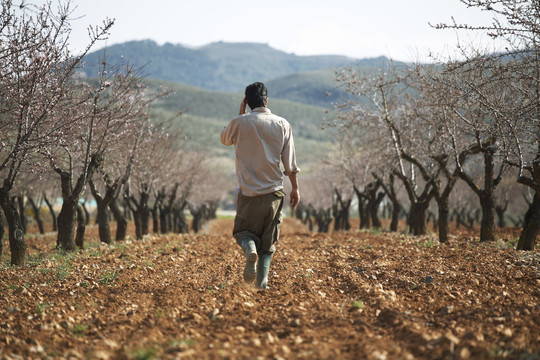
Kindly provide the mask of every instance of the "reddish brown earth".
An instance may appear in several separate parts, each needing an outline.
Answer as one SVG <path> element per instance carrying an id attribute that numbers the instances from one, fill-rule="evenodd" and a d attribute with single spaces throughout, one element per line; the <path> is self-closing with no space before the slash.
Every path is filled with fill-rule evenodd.
<path id="1" fill-rule="evenodd" d="M 19 268 L 6 266 L 8 253 L 2 257 L 0 285 L 0 359 L 55 358 L 84 359 L 204 359 L 208 358 L 245 359 L 477 359 L 489 358 L 540 359 L 540 252 L 517 252 L 510 247 L 517 234 L 511 231 L 500 234 L 501 241 L 481 245 L 474 237 L 463 234 L 453 238 L 450 245 L 438 245 L 435 235 L 415 238 L 396 233 L 351 232 L 327 234 L 311 234 L 293 220 L 286 221 L 271 270 L 268 290 L 262 291 L 242 283 L 243 258 L 240 250 L 230 236 L 232 220 L 218 220 L 210 223 L 205 234 L 150 236 L 141 241 L 132 240 L 109 246 L 101 245 L 95 240 L 96 228 L 88 229 L 87 250 L 73 254 L 54 254 L 54 234 L 28 238 L 29 265 Z"/>

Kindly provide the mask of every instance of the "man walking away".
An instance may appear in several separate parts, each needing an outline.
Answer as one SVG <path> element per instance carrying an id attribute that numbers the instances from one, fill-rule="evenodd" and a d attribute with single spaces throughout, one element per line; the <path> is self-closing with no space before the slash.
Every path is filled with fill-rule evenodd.
<path id="1" fill-rule="evenodd" d="M 299 188 L 297 181 L 297 173 L 301 170 L 297 167 L 292 129 L 288 121 L 283 118 L 273 114 L 267 106 L 268 102 L 267 89 L 263 83 L 255 82 L 245 88 L 245 97 L 240 106 L 239 116 L 235 117 L 221 132 L 221 143 L 227 146 L 234 145 L 236 157 L 236 169 L 240 190 L 238 195 L 237 210 L 233 231 L 233 235 L 245 254 L 246 260 L 243 276 L 245 283 L 253 283 L 259 288 L 266 290 L 270 265 L 275 248 L 275 244 L 278 240 L 285 194 L 283 190 L 283 175 L 287 176 L 291 183 L 290 203 L 294 211 L 300 200 Z M 252 110 L 246 114 L 247 105 Z M 279 166 L 283 164 L 284 172 Z"/>

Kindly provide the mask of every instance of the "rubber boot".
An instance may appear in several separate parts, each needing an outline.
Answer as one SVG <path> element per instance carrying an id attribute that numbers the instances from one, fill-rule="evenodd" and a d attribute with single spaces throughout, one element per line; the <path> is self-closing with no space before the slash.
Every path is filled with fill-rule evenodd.
<path id="1" fill-rule="evenodd" d="M 259 257 L 257 266 L 256 287 L 263 289 L 267 289 L 268 278 L 269 270 L 272 258 L 272 254 L 264 254 Z"/>
<path id="2" fill-rule="evenodd" d="M 256 274 L 256 264 L 258 256 L 257 254 L 256 247 L 254 240 L 247 238 L 242 240 L 241 246 L 245 254 L 246 258 L 246 262 L 243 274 L 244 281 L 247 283 L 251 283 L 255 280 Z"/>

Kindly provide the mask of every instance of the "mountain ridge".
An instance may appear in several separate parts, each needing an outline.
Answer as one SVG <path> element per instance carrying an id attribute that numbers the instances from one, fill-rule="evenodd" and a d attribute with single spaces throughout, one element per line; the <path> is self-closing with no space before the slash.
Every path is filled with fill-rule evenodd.
<path id="1" fill-rule="evenodd" d="M 126 60 L 136 68 L 143 68 L 143 72 L 149 77 L 174 82 L 178 82 L 208 90 L 232 92 L 243 91 L 246 85 L 255 81 L 271 82 L 276 83 L 276 78 L 288 82 L 293 74 L 297 80 L 302 73 L 308 78 L 312 76 L 320 77 L 322 72 L 326 72 L 324 83 L 317 79 L 318 85 L 324 87 L 320 89 L 319 96 L 335 88 L 333 81 L 333 73 L 335 69 L 347 66 L 368 67 L 377 67 L 389 60 L 384 57 L 361 59 L 355 59 L 340 55 L 296 55 L 275 49 L 266 44 L 242 42 L 232 43 L 219 41 L 195 48 L 178 44 L 166 43 L 160 46 L 154 40 L 137 40 L 114 45 L 89 53 L 84 60 L 86 65 L 82 71 L 89 77 L 95 77 L 99 66 L 104 60 L 112 66 L 120 65 Z M 288 93 L 276 92 L 274 96 L 288 99 Z M 306 98 L 296 96 L 297 100 L 306 103 Z M 281 84 L 278 88 L 287 88 Z"/>

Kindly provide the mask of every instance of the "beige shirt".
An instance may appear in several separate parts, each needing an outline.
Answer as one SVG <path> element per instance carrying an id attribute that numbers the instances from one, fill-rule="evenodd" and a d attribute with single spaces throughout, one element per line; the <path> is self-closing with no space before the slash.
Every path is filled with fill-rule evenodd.
<path id="1" fill-rule="evenodd" d="M 255 196 L 267 194 L 283 188 L 283 174 L 287 176 L 301 170 L 297 167 L 292 129 L 287 120 L 271 113 L 270 109 L 261 106 L 249 113 L 235 117 L 221 132 L 221 142 L 227 146 L 234 145 L 236 156 L 236 171 L 241 192 L 246 196 Z M 283 162 L 284 172 L 280 168 L 280 162 Z"/>

